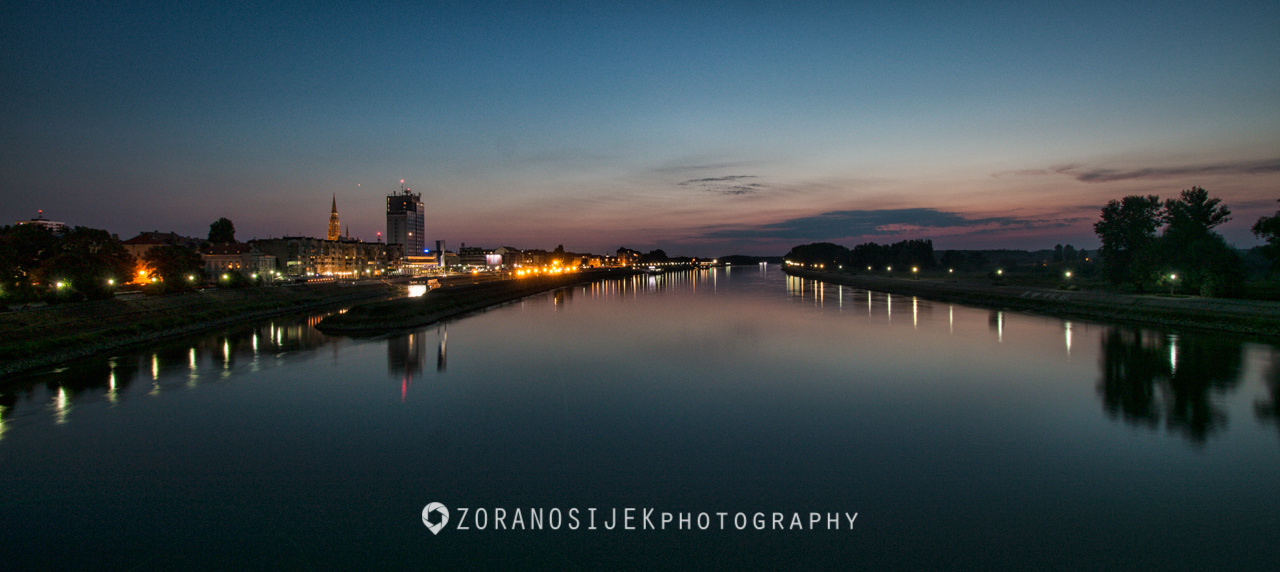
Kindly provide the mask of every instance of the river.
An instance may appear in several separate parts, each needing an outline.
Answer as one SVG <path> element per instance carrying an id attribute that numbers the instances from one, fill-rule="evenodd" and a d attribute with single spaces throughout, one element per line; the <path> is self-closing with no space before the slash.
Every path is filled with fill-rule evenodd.
<path id="1" fill-rule="evenodd" d="M 984 309 L 827 285 L 752 266 L 640 276 L 557 290 L 415 332 L 371 338 L 328 337 L 312 328 L 321 316 L 277 320 L 74 363 L 9 382 L 0 391 L 0 559 L 6 569 L 656 569 L 1265 569 L 1280 561 L 1280 426 L 1280 347 L 1244 337 L 1135 328 Z"/>

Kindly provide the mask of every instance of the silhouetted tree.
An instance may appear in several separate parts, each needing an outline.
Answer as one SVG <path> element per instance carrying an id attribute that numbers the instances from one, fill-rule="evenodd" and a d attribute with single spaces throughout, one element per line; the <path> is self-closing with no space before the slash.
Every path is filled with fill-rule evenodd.
<path id="1" fill-rule="evenodd" d="M 1063 245 L 1059 244 L 1055 246 L 1052 262 L 1064 262 L 1064 250 Z"/>
<path id="2" fill-rule="evenodd" d="M 1225 205 L 1219 206 L 1220 198 L 1209 198 L 1206 189 L 1197 186 L 1183 191 L 1178 199 L 1167 199 L 1164 204 L 1165 208 L 1165 220 L 1168 224 L 1167 233 L 1180 234 L 1201 234 L 1209 232 L 1215 227 L 1230 220 L 1230 209 Z"/>
<path id="3" fill-rule="evenodd" d="M 1077 258 L 1077 251 L 1072 245 L 1068 244 L 1063 247 L 1063 261 L 1068 262 L 1074 262 Z"/>
<path id="4" fill-rule="evenodd" d="M 1235 297 L 1244 293 L 1245 266 L 1240 256 L 1213 228 L 1229 220 L 1230 210 L 1226 205 L 1219 206 L 1220 198 L 1209 198 L 1206 190 L 1198 187 L 1182 191 L 1180 198 L 1166 200 L 1164 219 L 1167 224 L 1159 240 L 1159 251 L 1167 272 L 1176 273 L 1186 288 L 1205 296 Z"/>
<path id="5" fill-rule="evenodd" d="M 1265 240 L 1266 245 L 1259 247 L 1263 255 L 1271 261 L 1273 270 L 1280 268 L 1280 210 L 1274 215 L 1267 217 L 1260 217 L 1251 228 L 1254 235 L 1259 238 Z"/>
<path id="6" fill-rule="evenodd" d="M 0 232 L 0 280 L 8 293 L 20 300 L 36 299 L 49 292 L 47 285 L 63 282 L 64 288 L 53 292 L 55 301 L 65 301 L 69 299 L 107 299 L 113 295 L 114 283 L 127 281 L 135 261 L 118 239 L 104 230 L 77 226 L 59 236 L 38 225 L 19 225 Z M 37 288 L 32 285 L 38 281 L 44 286 Z"/>
<path id="7" fill-rule="evenodd" d="M 940 263 L 944 267 L 951 269 L 962 269 L 966 266 L 967 260 L 963 254 L 954 250 L 948 250 L 942 255 Z"/>
<path id="8" fill-rule="evenodd" d="M 144 258 L 153 269 L 155 274 L 161 278 L 161 284 L 156 288 L 162 292 L 176 292 L 193 290 L 202 280 L 204 275 L 202 259 L 199 253 L 189 248 L 177 245 L 163 245 L 154 247 L 147 251 Z"/>
<path id="9" fill-rule="evenodd" d="M 832 243 L 824 242 L 797 246 L 793 247 L 784 258 L 789 261 L 807 264 L 820 264 L 834 266 L 841 264 L 846 258 L 849 252 L 848 248 Z"/>
<path id="10" fill-rule="evenodd" d="M 1131 195 L 1119 200 L 1112 200 L 1102 209 L 1101 220 L 1094 224 L 1094 228 L 1102 243 L 1103 271 L 1105 277 L 1114 284 L 1133 283 L 1140 293 L 1145 284 L 1154 280 L 1157 271 L 1154 267 L 1156 255 L 1152 248 L 1164 216 L 1161 202 L 1158 196 L 1153 195 L 1145 196 Z"/>
<path id="11" fill-rule="evenodd" d="M 42 289 L 35 287 L 32 282 L 38 281 L 37 272 L 44 262 L 57 254 L 59 239 L 48 228 L 38 225 L 24 225 L 6 226 L 0 229 L 0 286 L 4 297 L 16 301 L 25 301 L 37 298 Z"/>
<path id="12" fill-rule="evenodd" d="M 215 244 L 228 243 L 232 243 L 236 242 L 234 237 L 235 231 L 234 224 L 229 219 L 222 217 L 210 225 L 208 237 L 208 242 Z"/>

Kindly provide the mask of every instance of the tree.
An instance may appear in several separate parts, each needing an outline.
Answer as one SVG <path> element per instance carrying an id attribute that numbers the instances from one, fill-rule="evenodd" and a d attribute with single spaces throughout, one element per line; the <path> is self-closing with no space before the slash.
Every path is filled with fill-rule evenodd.
<path id="1" fill-rule="evenodd" d="M 941 261 L 941 265 L 950 269 L 954 269 L 958 267 L 964 267 L 966 263 L 966 258 L 961 252 L 954 250 L 947 250 L 942 256 Z"/>
<path id="2" fill-rule="evenodd" d="M 77 226 L 59 236 L 39 225 L 20 225 L 0 229 L 0 281 L 6 294 L 17 300 L 35 300 L 49 293 L 48 286 L 61 282 L 64 286 L 54 292 L 58 300 L 65 301 L 73 299 L 106 299 L 113 296 L 114 284 L 125 282 L 132 271 L 134 260 L 117 238 L 104 230 Z"/>
<path id="3" fill-rule="evenodd" d="M 1215 227 L 1230 220 L 1231 210 L 1225 205 L 1219 206 L 1220 198 L 1209 198 L 1206 189 L 1199 187 L 1193 187 L 1188 190 L 1183 190 L 1179 199 L 1166 199 L 1165 204 L 1165 221 L 1169 225 L 1167 232 L 1178 234 L 1203 234 L 1209 232 Z"/>
<path id="4" fill-rule="evenodd" d="M 202 259 L 199 253 L 189 248 L 177 245 L 164 245 L 151 248 L 143 257 L 154 270 L 154 274 L 159 276 L 161 280 L 160 292 L 176 292 L 193 290 L 197 284 L 201 282 L 204 276 Z"/>
<path id="5" fill-rule="evenodd" d="M 1235 297 L 1243 294 L 1245 270 L 1242 258 L 1213 228 L 1230 220 L 1230 209 L 1221 203 L 1221 198 L 1210 198 L 1206 190 L 1200 187 L 1183 190 L 1179 199 L 1166 200 L 1164 204 L 1166 226 L 1160 240 L 1159 255 L 1165 266 L 1164 271 L 1179 275 L 1179 280 L 1186 288 L 1203 296 Z"/>
<path id="6" fill-rule="evenodd" d="M 210 225 L 208 237 L 208 241 L 215 244 L 236 242 L 234 237 L 235 231 L 234 225 L 229 219 L 222 217 Z"/>
<path id="7" fill-rule="evenodd" d="M 805 264 L 836 266 L 848 256 L 849 250 L 843 246 L 824 242 L 795 246 L 784 257 L 787 261 Z"/>
<path id="8" fill-rule="evenodd" d="M 115 284 L 128 281 L 136 260 L 117 239 L 104 230 L 77 226 L 63 235 L 55 256 L 45 261 L 41 266 L 41 272 L 46 282 L 65 280 L 69 282 L 72 289 L 90 299 L 109 299 L 114 296 Z"/>
<path id="9" fill-rule="evenodd" d="M 1256 237 L 1265 240 L 1266 245 L 1259 248 L 1262 252 L 1272 263 L 1272 270 L 1280 268 L 1280 209 L 1275 215 L 1268 217 L 1260 217 L 1250 229 Z"/>
<path id="10" fill-rule="evenodd" d="M 1144 291 L 1144 285 L 1153 280 L 1158 272 L 1155 268 L 1156 254 L 1153 250 L 1156 234 L 1164 218 L 1163 206 L 1158 196 L 1152 195 L 1147 196 L 1131 195 L 1119 200 L 1112 200 L 1101 210 L 1101 219 L 1093 226 L 1102 243 L 1103 271 L 1105 277 L 1114 284 L 1133 283 L 1139 292 Z"/>
<path id="11" fill-rule="evenodd" d="M 28 224 L 3 227 L 0 231 L 0 286 L 4 291 L 4 295 L 19 301 L 33 300 L 39 297 L 39 290 L 32 283 L 38 280 L 38 270 L 46 260 L 56 255 L 58 250 L 59 240 L 49 229 L 40 225 Z"/>

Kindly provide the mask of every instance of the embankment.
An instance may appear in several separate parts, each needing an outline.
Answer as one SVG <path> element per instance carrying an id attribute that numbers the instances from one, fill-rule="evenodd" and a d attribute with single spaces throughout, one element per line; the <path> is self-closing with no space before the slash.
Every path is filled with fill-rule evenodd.
<path id="1" fill-rule="evenodd" d="M 317 325 L 317 329 L 328 334 L 348 334 L 369 335 L 424 326 L 439 321 L 561 287 L 604 279 L 627 277 L 638 273 L 628 269 L 600 269 L 548 276 L 539 276 L 437 288 L 420 297 L 398 299 L 357 305 L 344 313 L 328 316 Z"/>
<path id="2" fill-rule="evenodd" d="M 317 311 L 386 298 L 403 292 L 403 286 L 375 282 L 360 284 L 326 283 L 229 290 L 212 290 L 159 297 L 77 303 L 0 313 L 0 377 L 129 346 L 149 343 L 274 316 L 299 312 Z"/>
<path id="3" fill-rule="evenodd" d="M 1177 298 L 1147 295 L 1132 295 L 1096 292 L 1080 292 L 1007 286 L 968 284 L 930 280 L 914 280 L 810 271 L 783 267 L 789 275 L 869 290 L 924 297 L 934 300 L 1060 316 L 1105 321 L 1118 321 L 1151 325 L 1215 330 L 1269 336 L 1280 336 L 1280 306 L 1279 302 L 1188 297 Z"/>

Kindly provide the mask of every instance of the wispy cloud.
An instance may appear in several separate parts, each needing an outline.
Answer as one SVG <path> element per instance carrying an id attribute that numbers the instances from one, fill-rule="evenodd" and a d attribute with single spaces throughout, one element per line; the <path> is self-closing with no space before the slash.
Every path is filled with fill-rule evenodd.
<path id="1" fill-rule="evenodd" d="M 728 176 L 703 178 L 686 180 L 676 185 L 683 187 L 691 187 L 723 195 L 743 195 L 754 194 L 768 185 L 745 181 L 758 178 L 753 175 L 730 175 Z"/>
<path id="2" fill-rule="evenodd" d="M 853 237 L 886 236 L 931 229 L 967 229 L 974 233 L 1016 229 L 1064 227 L 1076 223 L 1078 219 L 1071 218 L 1043 220 L 1012 217 L 967 218 L 960 214 L 928 208 L 910 208 L 906 209 L 860 210 L 835 211 L 747 228 L 707 229 L 699 238 L 718 239 L 778 239 L 823 241 Z"/>
<path id="3" fill-rule="evenodd" d="M 1086 168 L 1084 165 L 1074 164 L 1042 169 L 1017 170 L 994 173 L 993 177 L 1017 176 L 1064 175 L 1072 177 L 1081 182 L 1100 183 L 1129 180 L 1148 180 L 1195 176 L 1220 175 L 1265 174 L 1280 172 L 1280 158 L 1262 160 L 1214 163 L 1165 167 L 1152 167 L 1133 169 Z"/>
<path id="4" fill-rule="evenodd" d="M 659 167 L 652 169 L 653 172 L 660 173 L 682 173 L 723 169 L 742 167 L 758 164 L 758 161 L 735 161 L 733 162 L 705 163 L 706 164 L 682 164 Z"/>

